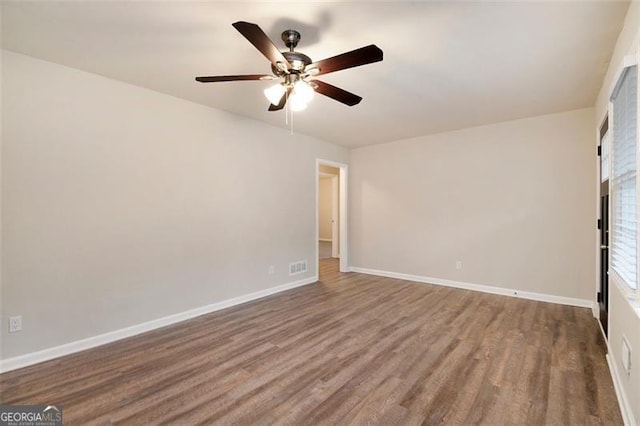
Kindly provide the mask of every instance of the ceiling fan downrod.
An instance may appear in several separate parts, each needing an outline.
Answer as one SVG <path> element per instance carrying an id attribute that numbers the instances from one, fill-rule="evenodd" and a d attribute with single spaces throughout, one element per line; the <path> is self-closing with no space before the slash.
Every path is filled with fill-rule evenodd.
<path id="1" fill-rule="evenodd" d="M 281 37 L 282 41 L 284 42 L 286 47 L 290 49 L 290 52 L 294 52 L 294 49 L 297 45 L 301 38 L 301 34 L 297 31 L 292 29 L 289 29 L 282 32 Z"/>

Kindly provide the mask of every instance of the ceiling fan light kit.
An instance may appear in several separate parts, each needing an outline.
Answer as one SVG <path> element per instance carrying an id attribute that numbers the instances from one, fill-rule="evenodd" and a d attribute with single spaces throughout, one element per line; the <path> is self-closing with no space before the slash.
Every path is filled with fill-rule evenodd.
<path id="1" fill-rule="evenodd" d="M 288 102 L 290 111 L 303 111 L 314 96 L 316 92 L 349 106 L 357 105 L 363 98 L 332 85 L 316 79 L 316 76 L 381 61 L 384 53 L 376 45 L 371 45 L 316 62 L 303 53 L 294 51 L 301 37 L 298 31 L 289 29 L 282 33 L 281 38 L 289 51 L 280 52 L 274 44 L 257 24 L 242 21 L 238 21 L 232 25 L 271 62 L 272 75 L 262 74 L 196 77 L 196 81 L 205 83 L 214 82 L 251 80 L 257 81 L 268 80 L 279 80 L 278 83 L 264 90 L 265 97 L 270 101 L 269 111 L 275 111 L 282 110 Z"/>
<path id="2" fill-rule="evenodd" d="M 275 85 L 271 86 L 264 90 L 264 94 L 267 99 L 273 104 L 277 104 L 281 98 L 286 92 L 284 85 L 280 84 Z"/>

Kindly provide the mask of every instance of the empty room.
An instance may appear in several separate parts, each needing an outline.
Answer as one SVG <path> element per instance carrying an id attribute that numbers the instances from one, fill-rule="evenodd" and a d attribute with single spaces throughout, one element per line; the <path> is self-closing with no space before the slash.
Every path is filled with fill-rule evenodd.
<path id="1" fill-rule="evenodd" d="M 640 1 L 301 1 L 297 2 L 141 1 L 1 1 L 0 292 L 0 425 L 120 424 L 317 425 L 640 425 L 640 312 L 638 220 Z"/>

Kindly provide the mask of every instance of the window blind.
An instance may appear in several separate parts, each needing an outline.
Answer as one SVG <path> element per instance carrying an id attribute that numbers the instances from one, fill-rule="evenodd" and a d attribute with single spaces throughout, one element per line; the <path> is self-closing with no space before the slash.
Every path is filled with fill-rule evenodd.
<path id="1" fill-rule="evenodd" d="M 628 286 L 633 289 L 637 289 L 637 217 L 636 186 L 637 120 L 637 65 L 627 69 L 617 85 L 612 96 L 612 155 L 611 185 L 612 199 L 611 253 L 611 267 L 624 282 Z"/>

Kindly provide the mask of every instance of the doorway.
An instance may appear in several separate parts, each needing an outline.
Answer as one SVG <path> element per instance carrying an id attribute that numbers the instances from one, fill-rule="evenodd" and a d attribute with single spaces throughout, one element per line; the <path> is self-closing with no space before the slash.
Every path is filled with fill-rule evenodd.
<path id="1" fill-rule="evenodd" d="M 599 131 L 599 144 L 598 153 L 600 157 L 600 195 L 599 218 L 598 222 L 599 234 L 600 272 L 599 270 L 600 284 L 598 291 L 597 298 L 599 308 L 599 320 L 602 326 L 605 336 L 608 336 L 608 317 L 609 295 L 609 279 L 608 281 L 609 253 L 609 150 L 610 152 L 608 116 L 606 117 Z"/>
<path id="2" fill-rule="evenodd" d="M 319 254 L 320 259 L 332 258 L 339 259 L 339 169 L 327 166 L 321 166 L 319 176 L 318 200 Z"/>
<path id="3" fill-rule="evenodd" d="M 317 254 L 316 258 L 319 272 L 320 260 L 332 259 L 339 264 L 339 272 L 348 272 L 347 249 L 347 208 L 346 204 L 347 172 L 348 165 L 319 159 L 316 162 L 316 242 Z"/>

